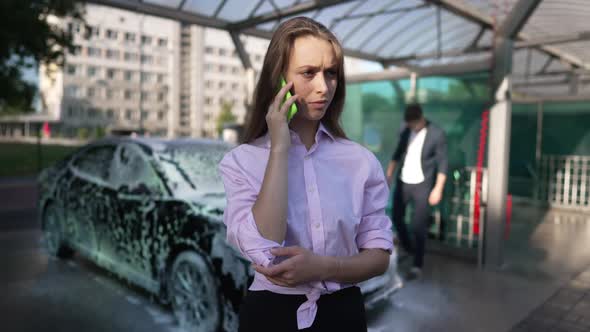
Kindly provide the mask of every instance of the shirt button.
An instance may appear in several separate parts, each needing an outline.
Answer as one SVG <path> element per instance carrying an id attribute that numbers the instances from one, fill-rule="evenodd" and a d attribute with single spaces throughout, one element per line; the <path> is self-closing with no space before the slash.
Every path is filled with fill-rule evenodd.
<path id="1" fill-rule="evenodd" d="M 320 228 L 320 223 L 316 223 L 315 226 L 316 229 Z"/>
<path id="2" fill-rule="evenodd" d="M 307 154 L 304 158 L 305 160 L 309 160 L 310 158 L 309 154 L 308 156 Z"/>
<path id="3" fill-rule="evenodd" d="M 314 188 L 313 187 L 309 187 L 308 191 L 311 193 L 315 192 L 314 191 Z"/>

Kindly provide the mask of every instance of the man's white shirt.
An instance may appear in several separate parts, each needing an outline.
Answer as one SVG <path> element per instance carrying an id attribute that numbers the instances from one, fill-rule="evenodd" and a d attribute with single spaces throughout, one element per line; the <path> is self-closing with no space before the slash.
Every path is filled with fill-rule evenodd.
<path id="1" fill-rule="evenodd" d="M 426 127 L 417 132 L 411 131 L 408 143 L 407 151 L 402 170 L 401 171 L 401 181 L 410 184 L 417 184 L 422 183 L 425 179 L 421 163 L 422 150 L 427 132 L 427 128 Z"/>

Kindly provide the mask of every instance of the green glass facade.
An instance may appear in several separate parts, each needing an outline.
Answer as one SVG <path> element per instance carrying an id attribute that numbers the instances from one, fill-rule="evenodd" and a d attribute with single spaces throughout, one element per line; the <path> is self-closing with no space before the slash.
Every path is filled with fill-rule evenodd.
<path id="1" fill-rule="evenodd" d="M 415 100 L 421 104 L 426 117 L 444 129 L 447 135 L 449 162 L 449 176 L 445 190 L 445 198 L 437 209 L 444 225 L 442 237 L 461 247 L 470 246 L 464 241 L 456 241 L 445 235 L 468 232 L 469 227 L 457 227 L 457 222 L 450 219 L 456 219 L 456 214 L 463 214 L 469 212 L 464 203 L 465 188 L 458 188 L 458 184 L 465 185 L 465 167 L 475 165 L 476 161 L 482 112 L 489 106 L 488 73 L 479 73 L 452 77 L 427 77 L 417 79 L 415 96 L 411 97 L 411 84 L 409 79 L 394 81 L 377 81 L 351 84 L 347 85 L 347 97 L 342 121 L 346 132 L 352 140 L 359 142 L 375 153 L 385 169 L 398 142 L 401 128 L 403 124 L 403 112 L 407 103 Z M 437 234 L 439 229 L 434 222 L 431 232 Z M 411 206 L 406 214 L 408 222 L 411 215 Z M 458 196 L 456 200 L 451 199 L 454 195 Z M 389 212 L 392 206 L 390 201 Z M 464 218 L 467 224 L 468 218 Z"/>
<path id="2" fill-rule="evenodd" d="M 540 176 L 536 159 L 537 139 L 538 129 L 541 133 L 539 143 L 541 155 L 578 156 L 590 156 L 590 102 L 544 102 L 540 103 L 514 103 L 512 110 L 511 145 L 510 150 L 510 171 L 509 192 L 516 196 L 533 198 L 534 179 Z M 541 127 L 538 126 L 539 112 L 542 112 Z"/>
<path id="3" fill-rule="evenodd" d="M 455 76 L 440 76 L 417 78 L 415 96 L 411 96 L 411 83 L 409 79 L 393 81 L 376 81 L 348 84 L 345 108 L 342 119 L 344 128 L 350 139 L 360 143 L 375 153 L 385 169 L 398 142 L 400 130 L 403 124 L 404 107 L 412 100 L 421 103 L 426 117 L 444 129 L 447 135 L 449 164 L 449 171 L 444 200 L 437 208 L 443 223 L 442 236 L 448 244 L 464 248 L 476 246 L 477 238 L 474 243 L 467 241 L 469 229 L 469 181 L 471 174 L 467 168 L 476 166 L 482 112 L 490 107 L 489 75 L 485 72 Z M 590 102 L 542 102 L 541 155 L 590 155 Z M 514 196 L 534 198 L 535 180 L 539 176 L 536 159 L 539 103 L 513 103 L 511 132 L 509 193 Z M 440 229 L 433 224 L 432 233 L 437 233 Z M 411 215 L 411 206 L 406 215 L 408 222 Z"/>

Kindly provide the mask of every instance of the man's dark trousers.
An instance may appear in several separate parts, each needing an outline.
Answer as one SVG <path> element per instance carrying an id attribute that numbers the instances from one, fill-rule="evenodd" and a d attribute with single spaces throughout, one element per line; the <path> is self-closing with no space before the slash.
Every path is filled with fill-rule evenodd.
<path id="1" fill-rule="evenodd" d="M 428 200 L 431 191 L 432 185 L 425 181 L 418 184 L 407 184 L 398 179 L 394 190 L 392 219 L 402 246 L 406 251 L 414 255 L 414 266 L 422 269 L 425 249 L 425 243 L 430 219 L 431 209 Z M 413 218 L 411 224 L 414 239 L 413 244 L 404 220 L 407 205 L 410 201 L 413 202 L 414 210 Z"/>

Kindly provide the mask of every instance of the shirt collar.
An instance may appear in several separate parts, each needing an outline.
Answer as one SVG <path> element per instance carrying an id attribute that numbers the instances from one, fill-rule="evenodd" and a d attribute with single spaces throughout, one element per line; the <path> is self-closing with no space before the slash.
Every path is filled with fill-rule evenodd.
<path id="1" fill-rule="evenodd" d="M 335 141 L 335 137 L 330 132 L 324 125 L 321 121 L 316 134 L 316 143 L 320 141 L 321 135 L 324 135 L 328 137 L 331 141 Z M 270 137 L 270 133 L 267 131 L 263 138 L 265 146 L 269 149 L 271 144 Z M 299 139 L 297 135 L 294 131 L 290 130 L 291 138 L 296 140 L 299 141 Z"/>

